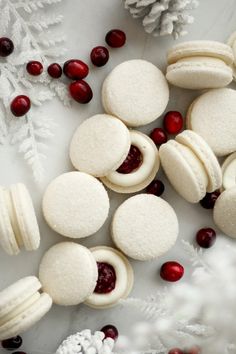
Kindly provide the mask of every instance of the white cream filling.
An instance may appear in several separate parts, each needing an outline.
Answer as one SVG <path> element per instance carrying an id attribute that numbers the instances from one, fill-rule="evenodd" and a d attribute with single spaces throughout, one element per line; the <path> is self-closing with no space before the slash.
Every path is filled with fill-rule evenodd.
<path id="1" fill-rule="evenodd" d="M 224 189 L 228 189 L 233 187 L 236 186 L 236 158 L 234 159 L 233 159 L 225 169 L 224 173 L 223 174 L 223 185 Z"/>
<path id="2" fill-rule="evenodd" d="M 138 169 L 128 174 L 123 174 L 116 171 L 109 173 L 106 177 L 107 180 L 116 185 L 124 187 L 128 187 L 140 184 L 141 183 L 146 180 L 153 170 L 155 163 L 156 156 L 156 152 L 152 144 L 144 136 L 139 133 L 135 131 L 130 131 L 131 139 L 131 144 L 139 149 L 142 155 L 142 162 Z"/>
<path id="3" fill-rule="evenodd" d="M 192 57 L 187 57 L 179 59 L 177 63 L 187 62 L 196 63 L 200 61 L 201 64 L 204 64 L 204 60 L 206 64 L 210 64 L 224 67 L 228 65 L 222 60 L 218 58 L 211 57 L 205 56 L 194 56 Z"/>
<path id="4" fill-rule="evenodd" d="M 4 191 L 5 195 L 5 200 L 10 219 L 11 224 L 15 237 L 17 244 L 19 248 L 24 245 L 24 243 L 22 238 L 21 233 L 18 222 L 12 199 L 12 195 L 10 191 L 8 190 L 6 190 Z"/>
<path id="5" fill-rule="evenodd" d="M 92 306 L 99 307 L 107 306 L 112 305 L 118 302 L 122 298 L 126 296 L 127 290 L 129 287 L 129 277 L 127 267 L 123 259 L 117 254 L 111 250 L 107 249 L 100 248 L 98 249 L 92 250 L 93 255 L 96 261 L 106 263 L 110 265 L 114 268 L 116 275 L 116 282 L 114 290 L 109 293 L 99 294 L 94 292 L 86 301 L 87 304 Z"/>

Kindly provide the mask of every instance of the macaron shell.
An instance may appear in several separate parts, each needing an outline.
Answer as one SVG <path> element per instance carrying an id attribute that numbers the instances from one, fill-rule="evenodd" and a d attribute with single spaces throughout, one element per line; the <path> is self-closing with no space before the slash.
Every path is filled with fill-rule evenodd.
<path id="1" fill-rule="evenodd" d="M 139 192 L 140 191 L 147 187 L 154 179 L 160 167 L 160 160 L 158 151 L 155 144 L 153 142 L 149 137 L 142 133 L 137 131 L 135 132 L 143 136 L 153 148 L 155 152 L 156 156 L 154 166 L 152 171 L 146 179 L 141 183 L 133 186 L 125 187 L 117 185 L 116 185 L 110 181 L 105 177 L 101 178 L 101 180 L 105 185 L 105 186 L 114 191 L 118 193 L 126 194 Z"/>
<path id="2" fill-rule="evenodd" d="M 39 299 L 23 312 L 4 324 L 0 326 L 0 340 L 8 339 L 28 330 L 30 328 L 42 318 L 50 309 L 52 305 L 52 300 L 48 294 L 42 293 Z"/>
<path id="3" fill-rule="evenodd" d="M 214 41 L 201 40 L 197 41 L 190 41 L 179 43 L 169 50 L 168 55 L 168 64 L 172 64 L 183 58 L 197 56 L 205 56 L 217 58 L 223 60 L 227 65 L 231 65 L 233 62 L 233 54 L 231 49 L 229 45 L 220 42 Z"/>
<path id="4" fill-rule="evenodd" d="M 110 172 L 117 169 L 125 159 L 128 154 L 130 147 L 130 136 L 128 128 L 118 119 L 112 116 L 105 114 L 98 114 L 84 121 L 77 129 L 72 139 L 70 146 L 70 156 L 72 163 L 76 169 L 93 175 L 94 176 L 101 177 L 106 175 Z"/>
<path id="5" fill-rule="evenodd" d="M 32 200 L 29 193 L 24 184 L 19 183 L 11 186 L 10 191 L 11 196 L 17 223 L 25 249 L 29 251 L 35 250 L 39 248 L 40 242 L 40 235 L 39 228 Z"/>
<path id="6" fill-rule="evenodd" d="M 213 214 L 214 221 L 218 228 L 224 233 L 229 236 L 233 238 L 236 238 L 236 187 L 234 187 L 224 191 L 218 198 L 216 202 L 214 207 Z"/>
<path id="7" fill-rule="evenodd" d="M 234 58 L 233 67 L 232 65 L 233 73 L 233 77 L 236 82 L 236 32 L 235 32 L 233 33 L 232 33 L 227 42 L 227 43 L 232 49 Z"/>
<path id="8" fill-rule="evenodd" d="M 192 151 L 192 150 L 185 146 L 173 140 L 169 140 L 166 144 L 163 144 L 160 148 L 159 152 L 160 154 L 161 164 L 169 181 L 178 194 L 179 194 L 186 200 L 191 203 L 198 203 L 205 195 L 208 182 L 207 174 L 203 165 Z"/>
<path id="9" fill-rule="evenodd" d="M 104 223 L 108 215 L 109 207 L 109 200 L 107 192 L 101 183 L 94 177 L 82 172 L 70 172 L 61 175 L 52 181 L 47 188 L 44 195 L 42 204 L 44 216 L 47 222 L 52 229 L 65 236 L 72 238 L 81 238 L 89 236 L 98 231 Z"/>
<path id="10" fill-rule="evenodd" d="M 96 286 L 98 275 L 98 271 L 96 262 L 91 252 L 85 247 L 72 242 L 63 242 L 53 246 L 46 252 L 41 261 L 39 269 L 39 278 L 42 284 L 43 290 L 50 295 L 54 303 L 64 306 L 77 305 L 85 301 L 93 292 Z"/>
<path id="11" fill-rule="evenodd" d="M 144 261 L 151 260 L 159 257 L 166 253 L 175 243 L 179 232 L 178 220 L 174 210 L 167 202 L 160 198 L 149 194 L 139 194 L 128 199 L 119 206 L 114 215 L 112 223 L 112 238 L 117 247 L 126 255 L 137 260 Z"/>
<path id="12" fill-rule="evenodd" d="M 224 156 L 236 151 L 236 91 L 229 88 L 223 88 L 211 90 L 198 97 L 191 105 L 187 114 L 187 125 L 188 129 L 191 129 L 204 138 L 204 139 L 212 149 L 217 156 Z"/>
<path id="13" fill-rule="evenodd" d="M 110 299 L 109 294 L 98 294 L 94 293 L 86 300 L 85 304 L 93 308 L 102 309 L 111 308 L 117 305 L 120 300 L 126 298 L 130 293 L 133 287 L 134 279 L 134 274 L 133 269 L 130 263 L 126 257 L 122 253 L 115 249 L 110 247 L 102 246 L 98 246 L 90 249 L 94 256 L 97 262 L 104 262 L 112 265 L 118 275 L 116 283 L 122 281 L 125 275 L 127 278 L 127 283 L 125 289 L 122 283 L 122 289 L 119 289 L 119 293 L 114 294 L 114 290 L 110 293 L 111 297 Z M 117 273 L 117 265 L 114 258 L 122 262 L 125 269 L 118 269 Z M 104 258 L 99 258 L 99 251 L 104 252 Z M 98 253 L 98 257 L 96 257 L 96 253 Z"/>
<path id="14" fill-rule="evenodd" d="M 9 194 L 7 190 L 0 186 L 0 243 L 5 252 L 10 255 L 17 255 L 20 251 L 19 246 L 18 246 L 12 226 L 8 207 L 11 202 Z M 9 199 L 8 203 L 7 199 Z"/>
<path id="15" fill-rule="evenodd" d="M 149 123 L 157 119 L 164 111 L 167 105 L 169 98 L 169 90 L 167 82 L 162 72 L 155 66 L 151 63 L 144 60 L 129 60 L 118 65 L 108 76 L 103 83 L 102 92 L 102 100 L 104 108 L 108 113 L 118 117 L 127 125 L 133 127 L 141 126 Z"/>
<path id="16" fill-rule="evenodd" d="M 224 182 L 224 175 L 228 167 L 235 159 L 236 162 L 236 152 L 234 153 L 233 153 L 227 157 L 223 163 L 221 168 L 222 170 L 223 179 L 222 188 L 222 192 L 225 189 L 227 189 Z M 236 178 L 234 181 L 235 187 L 236 185 Z M 235 172 L 235 177 L 236 175 L 236 170 Z"/>
<path id="17" fill-rule="evenodd" d="M 186 130 L 176 136 L 176 141 L 190 148 L 200 160 L 203 164 L 207 172 L 209 181 L 208 180 L 207 192 L 212 192 L 220 188 L 222 184 L 222 175 L 221 168 L 218 161 L 216 157 L 211 149 L 201 136 L 190 130 Z"/>

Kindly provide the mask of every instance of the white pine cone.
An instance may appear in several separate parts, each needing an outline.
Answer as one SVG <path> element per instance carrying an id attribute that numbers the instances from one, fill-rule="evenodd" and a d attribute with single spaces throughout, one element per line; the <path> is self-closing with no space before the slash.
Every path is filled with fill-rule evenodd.
<path id="1" fill-rule="evenodd" d="M 184 28 L 187 24 L 191 24 L 194 20 L 193 16 L 189 15 L 189 11 L 197 7 L 198 5 L 198 0 L 124 0 L 125 8 L 129 10 L 130 14 L 135 18 L 141 18 L 143 19 L 142 23 L 146 32 L 158 36 L 168 35 L 172 34 L 175 39 L 187 33 Z"/>

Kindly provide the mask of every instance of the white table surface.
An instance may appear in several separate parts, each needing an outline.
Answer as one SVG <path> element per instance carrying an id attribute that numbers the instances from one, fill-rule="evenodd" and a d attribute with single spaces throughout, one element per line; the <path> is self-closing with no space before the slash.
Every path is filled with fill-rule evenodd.
<path id="1" fill-rule="evenodd" d="M 111 51 L 111 57 L 109 62 L 103 69 L 92 68 L 88 81 L 93 86 L 94 98 L 89 105 L 81 105 L 74 103 L 72 108 L 65 108 L 55 100 L 40 108 L 42 115 L 46 114 L 53 117 L 57 124 L 55 131 L 55 137 L 50 142 L 45 163 L 46 173 L 45 180 L 40 187 L 36 186 L 32 179 L 31 173 L 17 152 L 15 147 L 1 146 L 0 151 L 1 170 L 0 177 L 0 183 L 4 185 L 21 181 L 25 183 L 31 192 L 36 208 L 40 226 L 42 238 L 41 247 L 37 252 L 22 252 L 16 257 L 7 256 L 0 249 L 0 285 L 1 289 L 22 277 L 37 273 L 39 262 L 45 251 L 53 244 L 67 240 L 52 231 L 44 222 L 41 211 L 41 201 L 43 192 L 47 184 L 55 177 L 62 173 L 72 169 L 68 156 L 68 145 L 74 130 L 83 120 L 96 113 L 102 112 L 100 96 L 100 89 L 104 78 L 113 67 L 125 60 L 136 58 L 143 58 L 149 60 L 164 70 L 166 63 L 166 50 L 174 44 L 172 37 L 156 38 L 146 35 L 138 21 L 132 19 L 124 8 L 121 0 L 65 0 L 58 7 L 60 12 L 64 14 L 63 29 L 68 38 L 66 45 L 69 49 L 65 59 L 75 57 L 87 61 L 91 48 L 104 43 L 104 35 L 110 28 L 121 28 L 127 33 L 127 45 L 123 48 Z M 115 324 L 121 332 L 125 333 L 135 317 L 127 316 L 127 311 L 119 307 L 109 310 L 93 310 L 83 305 L 75 307 L 64 307 L 54 306 L 45 318 L 23 335 L 24 343 L 23 349 L 29 354 L 44 353 L 53 353 L 59 344 L 67 335 L 82 329 L 89 328 L 96 330 L 109 323 Z M 195 23 L 189 27 L 189 34 L 180 41 L 195 39 L 210 39 L 224 41 L 236 28 L 236 0 L 202 0 L 198 9 L 194 11 Z M 179 218 L 180 226 L 180 232 L 179 239 L 184 238 L 192 241 L 195 231 L 204 226 L 212 226 L 212 213 L 203 209 L 198 205 L 191 205 L 180 198 L 163 178 L 166 186 L 166 190 L 163 196 L 175 209 Z M 158 269 L 163 262 L 170 259 L 178 260 L 187 266 L 188 262 L 182 252 L 180 241 L 166 256 L 158 260 L 146 263 L 132 261 L 135 273 L 135 283 L 132 295 L 142 297 L 154 292 L 163 284 L 158 275 Z M 115 208 L 127 197 L 109 192 L 111 200 L 111 209 L 110 216 L 105 225 L 96 235 L 80 242 L 88 247 L 104 244 L 111 244 L 109 232 L 109 227 L 112 214 Z M 171 98 L 167 110 L 180 110 L 184 114 L 192 100 L 199 93 L 171 88 Z M 152 128 L 161 125 L 161 120 L 141 129 L 148 133 Z M 186 279 L 189 274 L 186 270 Z M 158 174 L 162 179 L 162 173 Z M 5 352 L 0 349 L 1 354 Z"/>

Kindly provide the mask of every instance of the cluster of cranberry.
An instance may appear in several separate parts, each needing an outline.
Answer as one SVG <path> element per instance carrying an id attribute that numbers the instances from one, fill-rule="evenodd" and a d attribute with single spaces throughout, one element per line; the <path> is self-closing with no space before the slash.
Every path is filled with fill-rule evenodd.
<path id="1" fill-rule="evenodd" d="M 65 62 L 62 69 L 61 64 L 55 63 L 50 64 L 47 69 L 48 74 L 54 79 L 57 79 L 61 77 L 63 72 L 68 79 L 73 80 L 69 85 L 69 91 L 72 98 L 78 102 L 84 104 L 90 102 L 93 96 L 92 90 L 89 84 L 83 79 L 87 77 L 89 72 L 89 68 L 87 64 L 80 60 L 76 59 L 72 59 Z M 19 95 L 13 99 L 10 106 L 12 114 L 19 118 L 24 115 L 31 109 L 31 102 L 29 97 L 25 95 Z M 93 65 L 100 67 L 104 66 L 109 59 L 109 50 L 103 46 L 98 46 L 93 48 L 90 54 L 90 58 Z M 124 32 L 118 29 L 112 29 L 106 35 L 105 40 L 108 45 L 113 48 L 118 48 L 123 46 L 126 41 L 126 36 Z M 14 45 L 10 38 L 2 37 L 0 40 L 0 57 L 8 57 L 14 50 Z M 30 76 L 38 76 L 42 74 L 44 68 L 42 63 L 34 60 L 27 63 L 26 70 Z"/>

